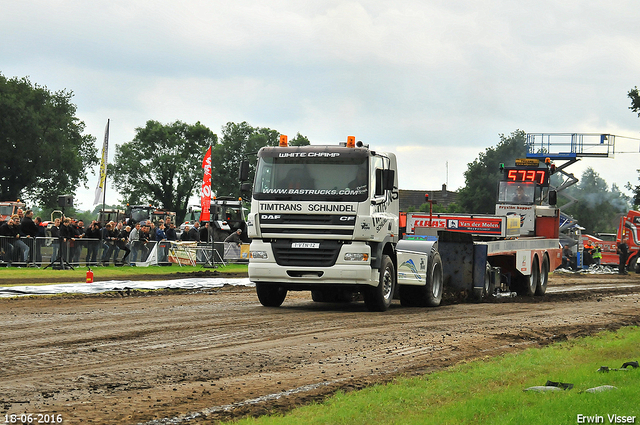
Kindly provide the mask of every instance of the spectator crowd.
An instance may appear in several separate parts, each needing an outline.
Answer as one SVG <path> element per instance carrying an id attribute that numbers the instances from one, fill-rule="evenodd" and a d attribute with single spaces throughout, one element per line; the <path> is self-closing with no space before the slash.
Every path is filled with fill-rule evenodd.
<path id="1" fill-rule="evenodd" d="M 118 266 L 146 261 L 153 247 L 157 243 L 168 241 L 180 241 L 210 242 L 212 236 L 208 224 L 201 226 L 197 221 L 191 227 L 186 226 L 179 238 L 175 225 L 168 216 L 165 221 L 128 223 L 126 221 L 102 223 L 95 221 L 86 226 L 82 220 L 75 220 L 69 217 L 55 219 L 53 223 L 44 223 L 40 217 L 33 218 L 33 211 L 19 209 L 16 214 L 10 217 L 0 225 L 0 263 L 10 267 L 13 263 L 42 266 L 42 249 L 44 245 L 52 247 L 50 259 L 51 263 L 62 261 L 72 264 L 78 264 L 83 260 L 89 266 L 114 264 Z M 158 262 L 168 262 L 168 244 L 158 244 Z"/>

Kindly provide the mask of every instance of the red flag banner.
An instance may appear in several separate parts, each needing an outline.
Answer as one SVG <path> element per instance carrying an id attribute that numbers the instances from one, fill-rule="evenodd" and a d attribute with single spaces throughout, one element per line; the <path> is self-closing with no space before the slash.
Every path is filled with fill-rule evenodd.
<path id="1" fill-rule="evenodd" d="M 211 186 L 211 145 L 207 151 L 205 155 L 203 160 L 202 167 L 204 170 L 204 174 L 203 181 L 201 189 L 201 208 L 200 221 L 209 221 L 210 219 Z"/>

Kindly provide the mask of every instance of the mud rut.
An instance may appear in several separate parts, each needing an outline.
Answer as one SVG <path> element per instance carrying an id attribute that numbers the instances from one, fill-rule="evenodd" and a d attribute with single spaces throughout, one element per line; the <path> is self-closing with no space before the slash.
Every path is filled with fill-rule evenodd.
<path id="1" fill-rule="evenodd" d="M 321 304 L 312 302 L 309 292 L 289 293 L 282 307 L 273 309 L 260 306 L 252 288 L 226 288 L 204 292 L 107 294 L 98 296 L 0 299 L 0 408 L 3 421 L 5 413 L 61 414 L 65 424 L 86 423 L 109 424 L 166 423 L 209 423 L 222 419 L 280 411 L 323 398 L 339 389 L 347 391 L 386 381 L 400 375 L 423 374 L 452 365 L 464 359 L 493 355 L 640 323 L 640 275 L 552 276 L 546 297 L 504 299 L 476 304 L 451 302 L 438 308 L 402 308 L 396 300 L 387 313 L 368 313 L 362 304 Z M 590 290 L 574 292 L 551 292 L 585 286 Z"/>

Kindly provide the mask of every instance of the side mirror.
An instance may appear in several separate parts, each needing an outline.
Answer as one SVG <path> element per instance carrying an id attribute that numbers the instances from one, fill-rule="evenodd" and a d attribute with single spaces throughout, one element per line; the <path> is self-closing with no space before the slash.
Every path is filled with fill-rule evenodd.
<path id="1" fill-rule="evenodd" d="M 376 169 L 375 195 L 376 196 L 382 196 L 386 190 L 393 190 L 394 183 L 395 177 L 394 170 L 384 169 Z"/>
<path id="2" fill-rule="evenodd" d="M 250 183 L 242 183 L 241 186 L 240 190 L 243 192 L 251 192 L 252 190 L 252 184 Z"/>
<path id="3" fill-rule="evenodd" d="M 393 190 L 394 188 L 395 172 L 394 170 L 387 169 L 389 170 L 384 170 L 383 176 L 384 182 L 384 189 L 387 190 Z"/>
<path id="4" fill-rule="evenodd" d="M 549 193 L 548 198 L 550 206 L 551 205 L 557 205 L 557 191 L 554 190 L 550 190 Z"/>
<path id="5" fill-rule="evenodd" d="M 245 160 L 243 160 L 240 165 L 239 174 L 239 178 L 240 182 L 247 181 L 249 177 L 249 161 Z"/>

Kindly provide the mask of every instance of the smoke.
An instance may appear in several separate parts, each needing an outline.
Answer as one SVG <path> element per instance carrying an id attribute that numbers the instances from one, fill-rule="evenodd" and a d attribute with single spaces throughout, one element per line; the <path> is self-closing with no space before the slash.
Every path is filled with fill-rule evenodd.
<path id="1" fill-rule="evenodd" d="M 584 171 L 580 179 L 577 184 L 566 189 L 567 194 L 577 199 L 580 206 L 587 209 L 598 210 L 605 206 L 607 211 L 624 212 L 629 211 L 630 205 L 630 198 L 620 191 L 616 184 L 612 185 L 611 190 L 604 179 L 601 178 L 598 173 L 590 167 Z"/>
<path id="2" fill-rule="evenodd" d="M 610 192 L 612 191 L 591 193 L 583 191 L 578 197 L 574 195 L 583 206 L 592 209 L 597 208 L 605 204 L 610 205 L 613 210 L 620 212 L 626 212 L 630 207 L 627 197 L 619 192 Z"/>

